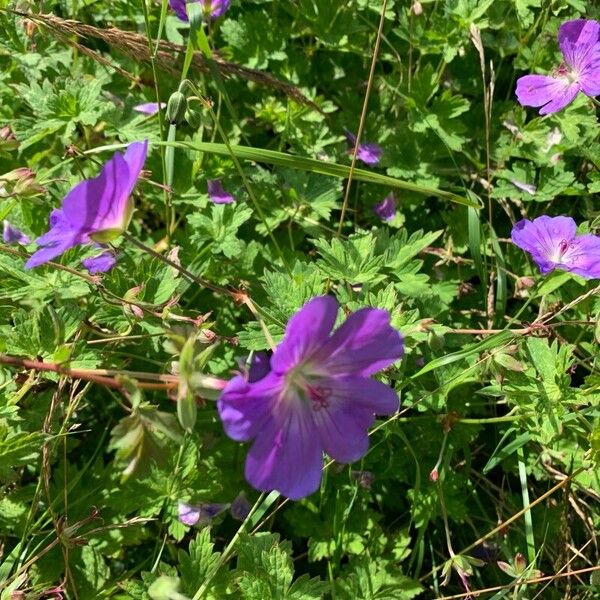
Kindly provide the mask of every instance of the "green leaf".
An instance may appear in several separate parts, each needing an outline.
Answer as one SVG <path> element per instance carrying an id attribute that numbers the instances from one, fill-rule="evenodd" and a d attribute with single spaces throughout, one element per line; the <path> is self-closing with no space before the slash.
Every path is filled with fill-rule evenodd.
<path id="1" fill-rule="evenodd" d="M 192 229 L 191 242 L 200 244 L 209 243 L 213 254 L 223 253 L 226 257 L 231 258 L 238 256 L 243 252 L 244 244 L 237 236 L 240 226 L 248 220 L 253 214 L 250 208 L 242 204 L 234 205 L 211 205 L 211 218 L 201 213 L 195 213 L 188 216 L 188 221 Z"/>

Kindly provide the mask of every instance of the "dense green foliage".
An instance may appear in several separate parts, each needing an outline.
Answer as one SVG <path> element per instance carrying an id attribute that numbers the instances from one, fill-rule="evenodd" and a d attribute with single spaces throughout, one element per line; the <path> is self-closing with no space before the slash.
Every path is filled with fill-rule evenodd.
<path id="1" fill-rule="evenodd" d="M 94 175 L 116 147 L 148 137 L 152 148 L 136 192 L 130 236 L 201 278 L 195 281 L 125 237 L 117 241 L 120 262 L 108 274 L 90 277 L 80 266 L 87 249 L 73 249 L 52 265 L 24 271 L 24 261 L 35 246 L 0 246 L 0 355 L 38 362 L 0 365 L 0 599 L 47 598 L 58 588 L 66 598 L 139 600 L 221 598 L 311 600 L 439 598 L 466 591 L 460 578 L 479 589 L 597 565 L 600 443 L 599 301 L 595 283 L 558 270 L 545 277 L 509 239 L 513 222 L 545 214 L 573 216 L 583 232 L 599 228 L 600 148 L 595 104 L 583 94 L 559 114 L 543 117 L 515 102 L 514 83 L 523 72 L 549 72 L 560 60 L 555 36 L 560 23 L 576 17 L 599 18 L 600 9 L 582 0 L 388 0 L 361 139 L 382 145 L 383 161 L 373 168 L 355 164 L 345 213 L 341 213 L 351 161 L 343 130 L 358 131 L 383 2 L 379 0 L 234 0 L 225 16 L 193 32 L 155 1 L 49 0 L 39 3 L 2 4 L 0 60 L 0 154 L 0 216 L 33 238 L 46 231 L 48 215 L 77 181 Z M 381 376 L 401 395 L 400 413 L 375 425 L 369 452 L 359 464 L 327 466 L 320 492 L 298 503 L 256 492 L 244 481 L 245 446 L 227 439 L 201 374 L 228 379 L 249 354 L 280 340 L 287 320 L 308 298 L 328 292 L 335 295 L 346 313 L 367 305 L 385 308 L 406 341 L 405 357 Z M 593 581 L 586 572 L 579 577 L 514 587 L 481 598 L 594 598 Z M 190 529 L 178 519 L 178 502 L 230 504 L 243 490 L 254 510 L 242 523 L 225 510 Z M 134 112 L 133 105 L 170 98 L 184 75 L 188 112 L 178 126 Z M 210 203 L 205 181 L 216 178 L 238 199 L 231 205 Z M 371 208 L 393 190 L 398 198 L 398 215 L 387 224 Z M 184 46 L 155 53 L 156 37 Z M 198 52 L 187 73 L 184 59 L 187 42 Z M 43 363 L 58 365 L 71 374 L 45 370 Z M 224 61 L 263 73 L 228 68 Z M 292 82 L 293 92 L 275 80 Z"/>

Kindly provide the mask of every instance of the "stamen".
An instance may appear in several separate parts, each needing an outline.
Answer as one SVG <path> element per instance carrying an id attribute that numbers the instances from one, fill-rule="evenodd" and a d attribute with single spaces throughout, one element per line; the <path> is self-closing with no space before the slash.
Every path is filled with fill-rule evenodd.
<path id="1" fill-rule="evenodd" d="M 332 392 L 331 388 L 327 388 L 319 386 L 314 386 L 308 385 L 307 387 L 310 398 L 313 403 L 313 410 L 318 411 L 329 406 L 328 398 L 330 397 Z"/>
<path id="2" fill-rule="evenodd" d="M 562 256 L 566 251 L 569 247 L 569 242 L 566 240 L 564 239 L 560 241 L 559 247 L 559 251 L 561 255 Z"/>

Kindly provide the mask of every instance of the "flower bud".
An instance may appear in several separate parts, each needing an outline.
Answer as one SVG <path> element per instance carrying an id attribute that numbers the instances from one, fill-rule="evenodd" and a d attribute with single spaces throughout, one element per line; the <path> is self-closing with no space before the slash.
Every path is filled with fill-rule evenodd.
<path id="1" fill-rule="evenodd" d="M 527 562 L 525 558 L 521 553 L 517 553 L 514 558 L 513 563 L 514 570 L 517 575 L 521 575 L 527 566 Z"/>
<path id="2" fill-rule="evenodd" d="M 184 94 L 178 91 L 171 95 L 167 104 L 166 115 L 168 122 L 173 125 L 178 125 L 184 118 L 187 108 L 187 100 Z"/>
<path id="3" fill-rule="evenodd" d="M 445 338 L 442 334 L 438 334 L 434 331 L 432 329 L 429 333 L 427 342 L 431 350 L 436 351 L 440 351 L 444 348 L 445 344 Z"/>
<path id="4" fill-rule="evenodd" d="M 200 112 L 194 109 L 188 108 L 185 114 L 185 119 L 188 124 L 194 129 L 198 129 L 202 124 L 202 116 Z"/>

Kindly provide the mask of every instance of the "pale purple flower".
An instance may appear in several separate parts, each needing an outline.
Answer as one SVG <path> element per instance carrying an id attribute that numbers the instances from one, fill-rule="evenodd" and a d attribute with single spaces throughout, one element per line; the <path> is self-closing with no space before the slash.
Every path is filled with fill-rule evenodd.
<path id="1" fill-rule="evenodd" d="M 90 274 L 104 273 L 112 269 L 118 260 L 115 255 L 111 250 L 106 250 L 98 255 L 84 259 L 82 261 L 83 266 L 88 270 Z"/>
<path id="2" fill-rule="evenodd" d="M 600 278 L 600 238 L 592 234 L 576 235 L 576 223 L 572 218 L 563 216 L 551 217 L 543 215 L 531 221 L 523 219 L 515 224 L 512 231 L 512 240 L 516 245 L 530 254 L 542 274 L 546 274 L 556 269 L 560 269 L 574 273 L 588 279 Z"/>
<path id="3" fill-rule="evenodd" d="M 160 109 L 164 109 L 166 107 L 166 103 L 162 102 L 160 104 L 155 102 L 148 102 L 150 103 L 145 103 L 134 106 L 133 109 L 137 112 L 150 116 L 154 115 L 158 113 Z"/>
<path id="4" fill-rule="evenodd" d="M 6 220 L 4 220 L 3 225 L 3 239 L 4 243 L 9 244 L 17 244 L 26 245 L 30 243 L 30 238 L 25 234 L 17 228 L 13 226 Z"/>
<path id="5" fill-rule="evenodd" d="M 358 145 L 357 158 L 366 164 L 373 165 L 378 164 L 383 154 L 383 148 L 377 144 L 365 142 Z M 349 146 L 349 152 L 351 155 L 354 151 L 354 148 L 356 144 L 356 136 L 346 129 L 345 131 L 346 138 Z"/>
<path id="6" fill-rule="evenodd" d="M 45 263 L 60 255 L 70 248 L 93 241 L 106 243 L 115 239 L 125 231 L 130 221 L 133 210 L 131 195 L 145 161 L 148 143 L 147 139 L 143 142 L 135 142 L 129 145 L 124 155 L 118 152 L 104 165 L 101 172 L 96 178 L 82 181 L 67 194 L 60 209 L 54 209 L 49 218 L 50 230 L 35 241 L 40 249 L 31 256 L 24 267 L 32 268 Z"/>
<path id="7" fill-rule="evenodd" d="M 240 375 L 229 381 L 216 404 L 227 435 L 237 441 L 254 441 L 246 459 L 245 474 L 250 484 L 261 491 L 276 490 L 293 501 L 309 495 L 319 488 L 324 452 L 340 463 L 351 463 L 362 457 L 369 447 L 368 430 L 377 414 L 392 414 L 397 410 L 399 402 L 396 392 L 388 386 L 369 377 L 398 360 L 403 355 L 403 343 L 399 332 L 390 326 L 388 312 L 372 308 L 364 308 L 351 314 L 339 328 L 332 332 L 338 313 L 338 303 L 332 296 L 321 296 L 308 301 L 288 322 L 284 339 L 275 350 L 270 360 L 269 371 L 259 379 L 253 380 Z"/>
<path id="8" fill-rule="evenodd" d="M 219 503 L 191 505 L 180 501 L 178 504 L 178 515 L 179 521 L 186 525 L 191 526 L 198 524 L 205 525 L 209 523 L 216 516 L 226 510 L 228 505 Z"/>
<path id="9" fill-rule="evenodd" d="M 234 202 L 235 198 L 229 193 L 224 190 L 220 179 L 215 179 L 213 180 L 207 180 L 207 185 L 208 195 L 211 201 L 215 204 L 229 204 Z"/>
<path id="10" fill-rule="evenodd" d="M 194 2 L 199 2 L 202 6 L 203 13 L 208 18 L 215 19 L 223 15 L 228 9 L 230 4 L 230 0 L 191 0 Z M 181 20 L 186 22 L 189 20 L 186 9 L 186 0 L 169 0 L 169 5 Z"/>
<path id="11" fill-rule="evenodd" d="M 374 213 L 378 216 L 385 221 L 389 221 L 393 220 L 396 215 L 396 199 L 394 194 L 390 193 L 389 195 L 385 197 L 382 201 L 376 204 L 373 208 Z"/>
<path id="12" fill-rule="evenodd" d="M 550 75 L 528 75 L 520 78 L 517 82 L 516 93 L 518 101 L 525 106 L 541 107 L 539 114 L 548 114 L 557 112 L 572 102 L 580 91 L 591 98 L 600 94 L 600 24 L 594 20 L 577 19 L 563 23 L 558 31 L 558 42 L 565 61 Z"/>

